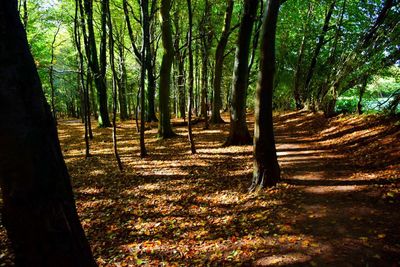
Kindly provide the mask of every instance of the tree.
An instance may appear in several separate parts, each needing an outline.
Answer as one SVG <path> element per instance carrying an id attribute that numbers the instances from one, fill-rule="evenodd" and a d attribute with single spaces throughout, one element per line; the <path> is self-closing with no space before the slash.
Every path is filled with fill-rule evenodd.
<path id="1" fill-rule="evenodd" d="M 255 116 L 254 137 L 254 162 L 253 179 L 250 191 L 267 186 L 274 186 L 280 179 L 280 167 L 277 158 L 273 126 L 272 106 L 273 84 L 275 72 L 275 40 L 277 21 L 280 5 L 279 0 L 268 0 L 266 7 L 262 29 L 262 39 L 260 51 L 260 57 L 259 78 L 257 83 L 256 96 Z"/>
<path id="2" fill-rule="evenodd" d="M 240 26 L 236 50 L 234 71 L 232 85 L 232 98 L 230 120 L 230 129 L 229 136 L 224 145 L 244 145 L 251 144 L 252 140 L 246 122 L 246 104 L 248 81 L 248 63 L 250 43 L 252 30 L 257 10 L 259 0 L 246 0 L 244 4 L 244 9 Z"/>
<path id="3" fill-rule="evenodd" d="M 102 30 L 100 54 L 100 60 L 97 56 L 97 52 L 94 28 L 93 23 L 93 0 L 84 0 L 84 8 L 86 16 L 86 23 L 82 24 L 83 30 L 83 34 L 87 33 L 86 32 L 86 26 L 88 34 L 87 39 L 87 43 L 85 43 L 85 47 L 86 55 L 88 59 L 88 63 L 90 67 L 93 74 L 94 80 L 96 86 L 99 105 L 99 118 L 98 122 L 100 127 L 110 127 L 111 123 L 109 118 L 107 100 L 107 90 L 105 78 L 106 72 L 106 38 L 107 40 L 106 31 L 106 13 L 105 8 L 103 2 L 102 9 Z M 81 16 L 84 17 L 82 11 L 81 7 Z"/>
<path id="4" fill-rule="evenodd" d="M 190 143 L 192 155 L 196 153 L 196 150 L 192 132 L 192 114 L 193 92 L 193 61 L 192 40 L 192 11 L 191 0 L 187 0 L 188 11 L 189 21 L 188 41 L 188 45 L 189 67 L 189 99 L 188 120 L 188 138 Z"/>
<path id="5" fill-rule="evenodd" d="M 112 125 L 113 129 L 112 133 L 113 145 L 114 154 L 116 159 L 119 170 L 122 171 L 123 169 L 122 163 L 119 155 L 117 141 L 117 128 L 116 124 L 117 102 L 117 73 L 115 65 L 114 50 L 114 46 L 113 27 L 111 18 L 111 14 L 109 4 L 109 0 L 103 0 L 103 3 L 105 6 L 106 19 L 109 32 L 109 59 L 111 67 L 112 75 L 112 98 L 113 102 L 112 107 L 113 112 L 112 121 Z"/>
<path id="6" fill-rule="evenodd" d="M 219 40 L 215 54 L 215 74 L 213 86 L 214 92 L 213 102 L 212 109 L 212 114 L 210 120 L 211 123 L 219 123 L 223 122 L 223 121 L 220 115 L 220 110 L 222 106 L 221 93 L 221 85 L 224 56 L 225 47 L 226 47 L 230 33 L 230 27 L 232 16 L 234 0 L 228 0 L 227 7 L 225 13 L 225 17 L 224 24 L 220 40 Z"/>
<path id="7" fill-rule="evenodd" d="M 212 43 L 214 33 L 212 29 L 210 24 L 211 10 L 211 5 L 209 0 L 205 0 L 204 6 L 205 6 L 204 12 L 200 22 L 199 31 L 201 42 L 201 56 L 202 60 L 201 79 L 201 109 L 200 114 L 204 117 L 205 121 L 205 129 L 209 128 L 208 122 L 208 77 L 209 55 Z"/>
<path id="8" fill-rule="evenodd" d="M 140 154 L 143 159 L 147 154 L 144 137 L 145 133 L 145 113 L 144 115 L 145 109 L 145 86 L 146 70 L 148 70 L 147 64 L 149 63 L 147 55 L 149 47 L 149 23 L 148 4 L 148 0 L 141 0 L 141 5 L 142 31 L 142 38 L 141 59 L 141 63 L 140 86 L 140 108 L 141 112 L 140 119 Z"/>
<path id="9" fill-rule="evenodd" d="M 157 0 L 152 0 L 151 4 L 150 13 L 148 20 L 149 26 L 145 28 L 146 32 L 144 33 L 149 37 L 149 41 L 147 42 L 146 53 L 146 62 L 148 83 L 147 86 L 147 99 L 148 103 L 147 108 L 147 119 L 146 117 L 147 122 L 157 122 L 158 120 L 156 116 L 155 109 L 155 93 L 156 87 L 155 66 L 156 57 L 157 53 L 152 48 L 156 44 L 153 44 L 157 41 L 154 35 L 155 21 L 155 17 L 157 9 Z"/>
<path id="10" fill-rule="evenodd" d="M 325 17 L 324 22 L 321 33 L 319 34 L 317 44 L 314 50 L 310 65 L 307 72 L 304 91 L 306 92 L 306 94 L 311 91 L 310 86 L 310 85 L 314 72 L 317 62 L 318 57 L 320 53 L 321 49 L 325 43 L 325 37 L 329 29 L 330 20 L 332 16 L 336 4 L 336 0 L 333 0 L 330 5 L 327 13 Z M 305 103 L 309 106 L 313 104 L 310 99 L 308 99 L 309 103 Z"/>
<path id="11" fill-rule="evenodd" d="M 162 40 L 164 51 L 160 71 L 159 94 L 159 103 L 160 115 L 158 131 L 158 135 L 162 138 L 168 138 L 172 137 L 176 135 L 173 131 L 171 126 L 170 119 L 170 108 L 169 103 L 171 80 L 171 69 L 173 61 L 174 55 L 174 51 L 172 39 L 171 26 L 171 20 L 169 12 L 171 5 L 171 0 L 162 0 L 160 12 L 161 12 L 161 20 Z"/>
<path id="12" fill-rule="evenodd" d="M 3 198 L 3 222 L 14 249 L 16 259 L 16 266 L 96 266 L 88 243 L 78 217 L 68 172 L 64 162 L 57 134 L 55 123 L 43 93 L 41 84 L 34 61 L 30 52 L 25 32 L 17 10 L 17 1 L 0 1 L 0 23 L 2 27 L 0 34 L 0 107 L 2 123 L 0 127 L 1 136 L 0 141 L 0 182 Z"/>
<path id="13" fill-rule="evenodd" d="M 53 40 L 51 46 L 51 59 L 49 71 L 49 76 L 51 91 L 51 103 L 52 113 L 56 124 L 57 126 L 57 116 L 55 104 L 55 95 L 54 76 L 54 55 L 55 45 L 56 39 L 60 29 L 60 25 L 59 25 L 54 35 Z"/>

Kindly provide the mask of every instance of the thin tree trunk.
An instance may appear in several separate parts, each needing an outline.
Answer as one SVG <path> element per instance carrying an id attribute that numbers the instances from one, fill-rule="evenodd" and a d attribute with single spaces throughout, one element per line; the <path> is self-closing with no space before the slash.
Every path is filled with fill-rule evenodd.
<path id="1" fill-rule="evenodd" d="M 253 179 L 250 191 L 267 186 L 273 186 L 280 181 L 280 168 L 277 158 L 273 126 L 272 104 L 273 88 L 273 84 L 275 72 L 275 41 L 277 20 L 279 11 L 279 0 L 268 0 L 266 7 L 263 24 L 261 49 L 260 54 L 260 69 L 256 92 L 255 120 L 254 135 L 254 162 Z"/>
<path id="2" fill-rule="evenodd" d="M 359 99 L 357 105 L 357 110 L 359 115 L 363 114 L 362 105 L 363 107 L 362 102 L 364 93 L 365 93 L 368 82 L 368 78 L 366 77 L 363 82 L 360 88 L 359 93 Z"/>
<path id="3" fill-rule="evenodd" d="M 151 62 L 155 62 L 156 53 L 152 49 L 151 43 L 156 41 L 154 37 L 154 33 L 151 29 L 154 27 L 149 27 L 149 30 L 147 34 L 150 38 L 149 42 L 147 42 L 146 47 L 146 57 L 147 77 L 148 79 L 147 98 L 148 103 L 147 108 L 147 122 L 159 122 L 156 116 L 155 107 L 155 97 L 156 83 L 156 79 L 154 74 L 155 65 Z M 152 12 L 152 16 L 149 18 L 149 26 L 151 26 L 150 21 L 154 21 L 154 12 Z M 155 8 L 155 4 L 154 2 L 151 9 Z"/>
<path id="4" fill-rule="evenodd" d="M 83 69 L 84 69 L 84 59 L 83 54 L 81 48 L 81 40 L 78 23 L 78 4 L 75 5 L 74 28 L 74 39 L 76 48 L 78 52 L 79 70 L 78 79 L 80 87 L 79 91 L 83 93 L 83 99 L 84 97 L 83 106 L 83 115 L 85 134 L 84 133 L 85 147 L 85 157 L 88 158 L 90 157 L 90 146 L 88 132 L 88 116 L 90 116 L 87 105 L 88 103 L 88 97 L 87 93 L 88 89 L 88 83 L 85 85 Z"/>
<path id="5" fill-rule="evenodd" d="M 87 24 L 88 31 L 87 42 L 85 45 L 86 53 L 88 59 L 88 63 L 91 68 L 93 74 L 97 92 L 99 107 L 99 114 L 98 123 L 100 127 L 110 127 L 111 125 L 109 118 L 108 112 L 107 97 L 107 90 L 105 80 L 105 72 L 106 64 L 105 45 L 106 31 L 105 26 L 106 25 L 102 26 L 103 31 L 101 40 L 102 40 L 100 52 L 100 62 L 101 70 L 99 64 L 99 60 L 97 57 L 97 52 L 95 36 L 93 22 L 93 0 L 84 0 L 84 5 L 86 16 L 86 22 L 87 23 L 82 23 L 83 33 L 86 36 L 86 24 Z"/>
<path id="6" fill-rule="evenodd" d="M 90 99 L 91 95 L 90 94 L 89 89 L 92 85 L 92 77 L 91 72 L 89 66 L 87 69 L 87 73 L 86 92 L 86 110 L 88 127 L 89 137 L 91 141 L 93 139 L 93 135 L 91 121 L 91 108 Z M 82 61 L 83 59 L 83 54 L 82 56 Z M 83 65 L 82 66 L 83 68 Z"/>
<path id="7" fill-rule="evenodd" d="M 144 137 L 145 133 L 145 98 L 145 82 L 147 66 L 148 61 L 147 60 L 147 49 L 149 46 L 149 27 L 148 4 L 148 0 L 141 0 L 141 6 L 142 28 L 142 40 L 141 63 L 142 61 L 141 68 L 141 75 L 140 80 L 141 84 L 140 89 L 140 108 L 141 112 L 140 121 L 140 155 L 143 159 L 147 154 Z"/>
<path id="8" fill-rule="evenodd" d="M 113 114 L 112 118 L 113 134 L 112 132 L 113 146 L 114 153 L 118 166 L 119 170 L 122 171 L 123 169 L 122 163 L 119 155 L 117 141 L 116 115 L 117 111 L 117 81 L 116 83 L 117 76 L 117 72 L 115 67 L 114 48 L 114 43 L 113 30 L 110 9 L 109 4 L 109 0 L 103 0 L 103 4 L 105 9 L 106 10 L 102 11 L 106 13 L 106 19 L 108 27 L 109 33 L 109 59 L 113 77 L 112 80 L 112 92 L 113 102 L 112 106 Z"/>
<path id="9" fill-rule="evenodd" d="M 28 21 L 28 15 L 27 0 L 23 0 L 23 24 L 25 31 L 27 31 Z"/>
<path id="10" fill-rule="evenodd" d="M 187 0 L 188 10 L 189 22 L 188 43 L 189 68 L 189 95 L 188 102 L 189 100 L 188 119 L 188 137 L 190 144 L 192 154 L 196 154 L 196 150 L 193 136 L 192 131 L 192 127 L 191 123 L 192 117 L 192 113 L 193 91 L 193 61 L 192 40 L 192 13 L 191 0 Z"/>
<path id="11" fill-rule="evenodd" d="M 336 4 L 336 0 L 333 0 L 331 4 L 325 17 L 325 18 L 321 33 L 318 37 L 318 41 L 313 54 L 307 74 L 305 81 L 304 90 L 305 94 L 307 94 L 310 98 L 311 94 L 311 87 L 310 89 L 311 82 L 315 69 L 317 62 L 318 57 L 322 48 L 325 43 L 324 40 L 327 33 L 329 29 L 329 24 Z"/>
<path id="12" fill-rule="evenodd" d="M 248 81 L 248 64 L 251 35 L 254 22 L 256 18 L 258 0 L 246 0 L 244 4 L 244 9 L 239 31 L 238 41 L 236 50 L 234 71 L 232 85 L 232 98 L 230 120 L 230 130 L 228 138 L 224 144 L 225 146 L 236 145 L 247 145 L 252 143 L 252 139 L 246 123 L 246 105 Z"/>
<path id="13" fill-rule="evenodd" d="M 209 125 L 208 124 L 208 103 L 207 99 L 208 89 L 208 74 L 209 54 L 213 36 L 213 32 L 209 24 L 210 17 L 211 11 L 211 5 L 209 0 L 205 0 L 204 4 L 205 8 L 202 19 L 200 23 L 201 52 L 202 67 L 201 74 L 201 108 L 200 113 L 205 119 L 205 129 L 208 129 Z"/>
<path id="14" fill-rule="evenodd" d="M 233 9 L 234 0 L 228 0 L 227 7 L 225 13 L 225 20 L 223 28 L 220 39 L 217 46 L 215 57 L 215 73 L 213 86 L 214 92 L 212 107 L 212 114 L 210 120 L 211 123 L 222 123 L 224 122 L 220 115 L 220 111 L 222 107 L 221 90 L 222 75 L 223 69 L 224 54 L 225 48 L 227 44 L 230 33 L 230 27 Z"/>
<path id="15" fill-rule="evenodd" d="M 125 60 L 125 56 L 123 42 L 123 37 L 121 34 L 120 38 L 121 44 L 118 45 L 119 65 L 118 63 L 119 68 L 118 87 L 118 95 L 120 111 L 120 119 L 123 121 L 128 119 L 127 104 L 126 90 L 127 84 L 127 77 Z"/>
<path id="16" fill-rule="evenodd" d="M 14 249 L 16 266 L 48 267 L 53 266 L 67 267 L 74 266 L 88 267 L 96 265 L 78 217 L 69 176 L 62 154 L 57 134 L 57 130 L 49 106 L 46 101 L 33 58 L 30 52 L 26 36 L 17 8 L 17 1 L 0 1 L 0 48 L 0 115 L 0 183 L 3 201 L 2 218 L 10 241 Z"/>
<path id="17" fill-rule="evenodd" d="M 56 126 L 57 124 L 57 117 L 55 105 L 55 95 L 54 76 L 54 56 L 55 58 L 54 52 L 56 39 L 59 32 L 60 28 L 61 25 L 58 25 L 58 27 L 53 37 L 52 43 L 51 46 L 51 58 L 49 72 L 49 76 L 51 91 L 51 101 L 52 113 Z"/>

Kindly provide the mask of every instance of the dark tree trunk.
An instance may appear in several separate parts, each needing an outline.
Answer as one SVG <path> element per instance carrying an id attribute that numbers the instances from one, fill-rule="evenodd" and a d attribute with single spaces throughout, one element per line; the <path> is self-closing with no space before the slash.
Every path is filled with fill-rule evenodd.
<path id="1" fill-rule="evenodd" d="M 209 48 L 207 47 L 203 44 L 202 51 L 202 60 L 201 81 L 201 109 L 200 114 L 205 120 L 205 127 L 203 128 L 207 129 L 209 128 L 208 121 L 208 102 L 207 98 L 208 90 L 208 54 Z"/>
<path id="2" fill-rule="evenodd" d="M 142 64 L 141 65 L 141 75 L 140 80 L 141 84 L 140 89 L 140 111 L 141 109 L 140 118 L 140 155 L 143 159 L 147 154 L 144 137 L 145 135 L 145 94 L 145 82 L 147 66 L 148 61 L 147 58 L 147 49 L 149 46 L 149 25 L 148 4 L 148 0 L 141 0 L 141 6 L 142 28 L 142 41 L 141 60 Z"/>
<path id="3" fill-rule="evenodd" d="M 32 57 L 29 51 L 27 39 L 17 9 L 17 1 L 0 1 L 0 8 L 0 70 L 0 146 L 0 183 L 3 199 L 3 222 L 15 252 L 16 266 L 38 267 L 63 266 L 96 266 L 88 243 L 78 218 L 69 175 L 62 154 L 54 121 L 43 93 L 39 77 Z"/>
<path id="4" fill-rule="evenodd" d="M 185 80 L 185 64 L 186 50 L 181 47 L 181 39 L 182 33 L 180 27 L 180 17 L 179 6 L 177 6 L 174 15 L 175 35 L 174 45 L 175 55 L 175 62 L 177 73 L 176 79 L 177 97 L 177 110 L 176 115 L 180 118 L 186 119 L 186 103 Z"/>
<path id="5" fill-rule="evenodd" d="M 193 62 L 192 41 L 192 13 L 191 0 L 187 0 L 188 9 L 189 23 L 188 40 L 189 72 L 189 97 L 188 124 L 188 138 L 190 143 L 192 155 L 196 153 L 196 150 L 192 132 L 192 127 L 191 122 L 192 118 L 192 114 L 193 92 Z"/>
<path id="6" fill-rule="evenodd" d="M 180 57 L 178 63 L 178 77 L 177 81 L 178 91 L 178 101 L 179 113 L 179 117 L 183 118 L 185 121 L 186 117 L 186 106 L 185 79 L 184 62 L 185 60 L 183 56 L 185 55 L 180 55 Z"/>
<path id="7" fill-rule="evenodd" d="M 110 127 L 111 123 L 109 118 L 107 100 L 107 89 L 105 79 L 106 57 L 105 52 L 106 32 L 105 26 L 107 25 L 102 26 L 103 30 L 102 35 L 102 41 L 100 54 L 100 60 L 101 70 L 99 64 L 99 60 L 97 57 L 97 52 L 95 36 L 93 22 L 93 4 L 92 0 L 84 0 L 84 5 L 86 16 L 86 21 L 88 33 L 87 40 L 87 44 L 85 44 L 87 59 L 88 57 L 88 63 L 90 67 L 93 74 L 94 80 L 96 86 L 98 99 L 99 109 L 99 115 L 98 122 L 100 127 Z M 83 33 L 86 33 L 84 22 L 82 26 L 83 30 Z M 104 16 L 102 14 L 102 25 L 106 23 L 104 20 Z"/>
<path id="8" fill-rule="evenodd" d="M 207 99 L 208 89 L 208 76 L 209 54 L 212 42 L 213 32 L 209 23 L 211 11 L 211 6 L 210 1 L 206 0 L 204 6 L 205 4 L 205 9 L 200 25 L 201 50 L 202 63 L 201 80 L 201 98 L 200 100 L 201 104 L 201 108 L 200 113 L 205 119 L 205 129 L 208 129 L 208 103 Z"/>
<path id="9" fill-rule="evenodd" d="M 99 125 L 102 127 L 110 127 L 112 126 L 110 121 L 108 112 L 107 95 L 107 80 L 106 76 L 107 64 L 107 19 L 108 21 L 107 14 L 107 6 L 106 8 L 107 2 L 105 1 L 101 1 L 101 28 L 100 45 L 100 49 L 99 62 L 100 66 L 99 79 L 101 79 L 103 86 L 102 90 L 99 91 L 99 100 L 100 112 Z"/>
<path id="10" fill-rule="evenodd" d="M 110 9 L 109 4 L 109 0 L 103 0 L 102 2 L 105 7 L 106 19 L 109 32 L 108 36 L 109 38 L 108 46 L 109 50 L 109 57 L 112 74 L 112 108 L 113 112 L 112 117 L 112 125 L 113 129 L 112 133 L 113 145 L 114 154 L 116 159 L 119 170 L 122 171 L 123 169 L 122 163 L 119 155 L 117 141 L 117 128 L 116 124 L 117 106 L 117 72 L 115 67 L 114 48 L 114 43 L 113 30 Z"/>
<path id="11" fill-rule="evenodd" d="M 27 0 L 23 0 L 23 25 L 25 30 L 27 31 L 28 21 L 28 15 Z"/>
<path id="12" fill-rule="evenodd" d="M 125 60 L 125 55 L 123 43 L 123 36 L 119 36 L 121 44 L 118 45 L 119 65 L 118 63 L 119 69 L 119 76 L 117 80 L 118 84 L 118 96 L 120 111 L 120 119 L 123 121 L 128 119 L 129 118 L 127 110 L 127 98 L 126 94 L 127 80 L 127 76 Z"/>
<path id="13" fill-rule="evenodd" d="M 200 98 L 199 87 L 200 89 L 199 82 L 199 69 L 198 65 L 199 51 L 197 43 L 196 42 L 195 51 L 195 78 L 196 76 L 195 83 L 196 85 L 195 90 L 195 94 L 194 98 L 195 102 L 195 115 L 198 116 L 199 114 Z"/>
<path id="14" fill-rule="evenodd" d="M 90 68 L 87 68 L 87 80 L 85 89 L 86 89 L 85 95 L 86 99 L 85 100 L 87 119 L 89 137 L 92 141 L 93 138 L 93 135 L 91 123 L 91 109 L 90 98 L 90 94 L 89 89 L 92 83 L 92 78 L 90 70 Z M 83 61 L 83 58 L 82 59 Z"/>
<path id="15" fill-rule="evenodd" d="M 357 110 L 359 115 L 363 114 L 362 106 L 363 108 L 362 102 L 364 94 L 365 93 L 368 82 L 368 77 L 365 77 L 363 81 L 360 88 L 359 93 L 359 99 L 357 105 Z"/>
<path id="16" fill-rule="evenodd" d="M 244 9 L 241 24 L 240 24 L 238 41 L 236 50 L 234 72 L 232 86 L 232 97 L 230 121 L 230 132 L 227 140 L 224 145 L 228 146 L 231 145 L 247 145 L 252 143 L 252 139 L 247 126 L 246 119 L 246 105 L 248 81 L 248 65 L 250 42 L 253 25 L 256 17 L 258 2 L 258 0 L 246 0 L 244 4 Z"/>
<path id="17" fill-rule="evenodd" d="M 233 7 L 233 0 L 228 0 L 227 7 L 225 13 L 225 19 L 224 26 L 222 32 L 221 37 L 218 43 L 215 56 L 215 72 L 214 81 L 213 85 L 214 93 L 212 108 L 212 114 L 210 120 L 211 123 L 221 123 L 225 122 L 221 119 L 220 111 L 222 107 L 221 91 L 221 87 L 223 67 L 224 55 L 225 48 L 227 44 L 230 32 L 230 27 L 232 15 Z"/>
<path id="18" fill-rule="evenodd" d="M 52 113 L 56 126 L 57 124 L 57 117 L 55 103 L 55 95 L 54 76 L 54 60 L 55 54 L 54 56 L 55 42 L 60 29 L 60 25 L 59 25 L 54 35 L 53 40 L 51 46 L 51 59 L 49 71 L 49 78 L 51 90 L 51 103 Z"/>
<path id="19" fill-rule="evenodd" d="M 280 181 L 280 169 L 277 158 L 273 126 L 272 106 L 273 86 L 275 71 L 275 41 L 277 20 L 279 11 L 279 0 L 269 0 L 267 3 L 263 22 L 262 39 L 260 54 L 260 68 L 256 92 L 255 120 L 254 139 L 254 162 L 253 179 L 250 191 L 267 186 L 273 186 Z"/>
<path id="20" fill-rule="evenodd" d="M 84 59 L 83 54 L 81 48 L 81 38 L 78 23 L 78 6 L 77 2 L 75 6 L 74 27 L 74 40 L 77 52 L 78 52 L 79 71 L 78 78 L 78 88 L 79 92 L 83 95 L 83 99 L 82 103 L 83 111 L 84 128 L 85 134 L 84 133 L 85 145 L 85 157 L 88 158 L 90 157 L 90 153 L 89 132 L 90 127 L 88 124 L 90 117 L 90 113 L 88 109 L 88 94 L 89 76 L 90 76 L 88 67 L 88 71 L 87 76 L 87 81 L 85 85 L 84 74 L 83 70 L 84 68 Z"/>
<path id="21" fill-rule="evenodd" d="M 171 80 L 171 69 L 174 55 L 174 51 L 172 39 L 170 14 L 169 13 L 171 5 L 171 0 L 161 0 L 161 20 L 162 41 L 164 49 L 160 71 L 159 96 L 159 103 L 160 115 L 158 133 L 159 137 L 164 138 L 168 138 L 172 137 L 176 135 L 173 131 L 171 126 L 170 119 L 170 106 L 169 104 Z"/>
<path id="22" fill-rule="evenodd" d="M 156 42 L 153 31 L 153 27 L 149 27 L 148 35 L 151 38 L 147 44 L 146 51 L 146 58 L 147 76 L 148 80 L 147 95 L 147 99 L 148 103 L 147 108 L 147 119 L 146 117 L 147 122 L 159 122 L 156 116 L 155 107 L 155 98 L 156 82 L 155 73 L 154 69 L 155 69 L 156 54 L 152 47 L 152 43 Z M 151 26 L 150 21 L 154 21 L 154 12 L 152 11 L 149 19 L 149 26 Z M 152 10 L 156 7 L 154 2 L 152 5 Z"/>

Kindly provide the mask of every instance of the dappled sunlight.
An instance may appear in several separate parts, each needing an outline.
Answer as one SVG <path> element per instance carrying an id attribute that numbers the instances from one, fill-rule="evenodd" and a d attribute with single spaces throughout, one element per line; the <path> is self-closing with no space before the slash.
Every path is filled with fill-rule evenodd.
<path id="1" fill-rule="evenodd" d="M 82 124 L 78 121 L 60 121 L 59 130 L 63 151 L 72 179 L 79 215 L 97 261 L 100 266 L 266 266 L 317 266 L 336 261 L 361 262 L 366 258 L 389 262 L 400 249 L 396 244 L 400 233 L 391 222 L 400 218 L 393 210 L 397 202 L 400 167 L 395 159 L 399 154 L 394 145 L 398 143 L 397 132 L 392 126 L 378 125 L 372 119 L 373 127 L 364 126 L 364 119 L 342 119 L 327 121 L 322 115 L 303 112 L 293 112 L 275 115 L 277 151 L 283 181 L 276 187 L 248 194 L 253 172 L 253 146 L 222 147 L 228 134 L 229 124 L 211 125 L 209 130 L 203 130 L 204 122 L 193 126 L 198 154 L 191 155 L 185 126 L 174 127 L 178 137 L 170 139 L 157 139 L 157 123 L 147 124 L 145 134 L 148 157 L 139 158 L 139 139 L 133 122 L 125 122 L 118 127 L 118 145 L 125 171 L 119 172 L 113 155 L 110 129 L 95 128 L 90 148 L 91 157 L 85 160 Z M 222 114 L 225 121 L 229 120 L 228 114 Z M 368 167 L 375 161 L 373 171 Z M 173 123 L 182 123 L 177 118 Z M 349 150 L 352 145 L 358 149 Z M 388 239 L 391 234 L 397 238 Z"/>

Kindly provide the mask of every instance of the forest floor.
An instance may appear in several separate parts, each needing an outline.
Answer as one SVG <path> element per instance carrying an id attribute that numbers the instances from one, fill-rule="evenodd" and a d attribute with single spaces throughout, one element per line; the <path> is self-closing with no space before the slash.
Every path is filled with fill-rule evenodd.
<path id="1" fill-rule="evenodd" d="M 398 119 L 375 116 L 342 116 L 327 120 L 322 115 L 303 112 L 276 114 L 275 121 L 278 154 L 283 180 L 277 187 L 250 194 L 246 192 L 252 180 L 252 146 L 221 147 L 229 131 L 229 124 L 211 125 L 209 130 L 204 130 L 201 122 L 193 127 L 198 154 L 191 156 L 185 126 L 175 127 L 178 137 L 165 140 L 156 139 L 157 124 L 147 125 L 146 142 L 149 156 L 140 160 L 138 138 L 133 122 L 124 123 L 118 127 L 119 145 L 125 172 L 119 173 L 112 151 L 111 129 L 94 129 L 94 139 L 91 146 L 92 158 L 84 159 L 83 127 L 78 120 L 66 120 L 59 123 L 59 133 L 66 162 L 71 175 L 80 217 L 99 266 L 358 266 L 400 266 L 400 125 Z M 0 266 L 8 266 L 10 260 L 5 241 L 4 229 L 0 229 Z M 251 114 L 249 124 L 253 130 Z"/>

